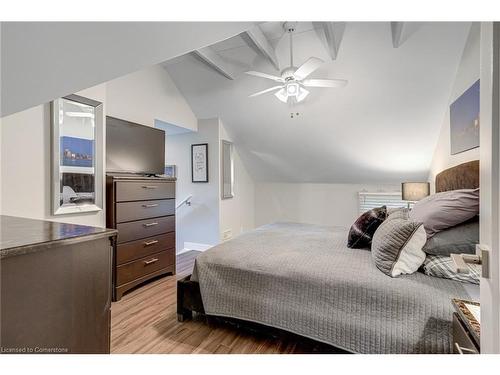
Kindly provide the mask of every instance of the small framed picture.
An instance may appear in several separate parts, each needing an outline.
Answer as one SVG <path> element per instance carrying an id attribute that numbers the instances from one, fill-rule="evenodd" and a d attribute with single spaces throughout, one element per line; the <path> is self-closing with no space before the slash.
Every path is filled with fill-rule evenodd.
<path id="1" fill-rule="evenodd" d="M 165 176 L 173 178 L 176 178 L 177 176 L 176 165 L 165 165 L 165 169 L 164 172 Z"/>
<path id="2" fill-rule="evenodd" d="M 191 145 L 191 153 L 192 175 L 192 183 L 208 183 L 208 146 L 207 142 L 202 144 L 195 144 Z"/>

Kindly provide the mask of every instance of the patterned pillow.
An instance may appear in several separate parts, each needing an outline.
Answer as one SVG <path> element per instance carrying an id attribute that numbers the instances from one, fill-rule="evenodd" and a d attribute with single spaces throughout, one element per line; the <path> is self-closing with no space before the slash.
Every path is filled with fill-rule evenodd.
<path id="1" fill-rule="evenodd" d="M 372 257 L 378 269 L 389 276 L 394 277 L 404 274 L 410 274 L 416 272 L 425 260 L 426 255 L 422 249 L 426 241 L 426 233 L 422 223 L 415 222 L 410 220 L 397 218 L 393 219 L 389 219 L 382 223 L 373 236 L 372 251 Z"/>
<path id="2" fill-rule="evenodd" d="M 372 209 L 362 214 L 351 227 L 349 233 L 347 246 L 350 248 L 370 248 L 373 235 L 379 226 L 387 217 L 387 210 L 385 205 L 381 207 Z"/>
<path id="3" fill-rule="evenodd" d="M 481 267 L 480 265 L 467 263 L 469 274 L 455 272 L 451 257 L 436 255 L 428 255 L 425 260 L 423 268 L 426 275 L 450 279 L 467 283 L 480 284 L 480 277 Z"/>

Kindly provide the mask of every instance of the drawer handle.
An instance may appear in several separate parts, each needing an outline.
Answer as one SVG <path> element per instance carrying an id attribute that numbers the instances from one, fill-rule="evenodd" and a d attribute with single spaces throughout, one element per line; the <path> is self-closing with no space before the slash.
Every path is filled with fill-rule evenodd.
<path id="1" fill-rule="evenodd" d="M 150 223 L 144 223 L 143 226 L 147 228 L 148 227 L 150 227 L 158 225 L 158 222 L 154 222 Z"/>
<path id="2" fill-rule="evenodd" d="M 477 351 L 465 347 L 461 347 L 457 342 L 455 342 L 455 346 L 459 354 L 478 354 Z"/>
<path id="3" fill-rule="evenodd" d="M 146 265 L 149 265 L 155 263 L 160 259 L 157 258 L 152 258 L 152 259 L 144 261 L 145 266 Z"/>
<path id="4" fill-rule="evenodd" d="M 145 185 L 143 186 L 142 187 L 142 188 L 147 189 L 155 189 L 158 187 L 154 185 Z"/>
<path id="5" fill-rule="evenodd" d="M 158 243 L 160 241 L 156 240 L 150 240 L 152 241 L 148 241 L 144 242 L 145 247 L 146 246 L 150 246 Z"/>
<path id="6" fill-rule="evenodd" d="M 151 208 L 159 206 L 159 204 L 143 204 L 142 207 L 145 208 Z"/>

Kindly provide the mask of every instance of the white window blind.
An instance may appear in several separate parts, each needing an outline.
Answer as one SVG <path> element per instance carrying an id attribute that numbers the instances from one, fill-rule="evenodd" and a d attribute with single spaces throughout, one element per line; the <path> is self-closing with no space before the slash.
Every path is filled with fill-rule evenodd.
<path id="1" fill-rule="evenodd" d="M 359 204 L 358 206 L 360 215 L 361 214 L 373 208 L 384 206 L 384 205 L 388 208 L 392 208 L 407 207 L 407 202 L 402 200 L 401 192 L 359 192 Z"/>

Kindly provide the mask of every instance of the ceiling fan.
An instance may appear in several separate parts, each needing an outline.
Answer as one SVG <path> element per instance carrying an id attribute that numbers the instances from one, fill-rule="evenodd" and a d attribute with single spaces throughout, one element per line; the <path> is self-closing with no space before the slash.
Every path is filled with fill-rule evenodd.
<path id="1" fill-rule="evenodd" d="M 309 92 L 305 87 L 338 88 L 343 87 L 347 84 L 347 80 L 337 79 L 307 79 L 307 77 L 322 65 L 324 61 L 315 57 L 311 57 L 303 64 L 299 68 L 293 66 L 293 33 L 295 30 L 295 25 L 292 23 L 284 23 L 285 32 L 289 32 L 290 38 L 290 66 L 281 71 L 281 76 L 277 76 L 255 71 L 247 71 L 246 74 L 272 80 L 280 84 L 275 86 L 250 95 L 248 97 L 254 97 L 271 92 L 276 91 L 274 95 L 282 102 L 287 103 L 289 99 L 296 102 L 300 102 L 305 99 Z"/>

